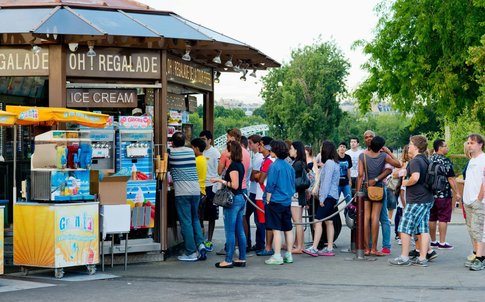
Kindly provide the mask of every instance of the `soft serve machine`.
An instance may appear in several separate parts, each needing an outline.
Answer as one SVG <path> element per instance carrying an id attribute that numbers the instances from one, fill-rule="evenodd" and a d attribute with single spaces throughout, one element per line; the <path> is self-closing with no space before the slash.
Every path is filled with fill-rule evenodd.
<path id="1" fill-rule="evenodd" d="M 116 141 L 116 172 L 120 171 L 131 172 L 131 179 L 127 184 L 127 202 L 131 208 L 131 229 L 130 238 L 146 238 L 151 236 L 154 225 L 156 196 L 156 181 L 154 178 L 153 155 L 153 128 L 151 116 L 120 116 L 118 124 L 119 128 Z"/>

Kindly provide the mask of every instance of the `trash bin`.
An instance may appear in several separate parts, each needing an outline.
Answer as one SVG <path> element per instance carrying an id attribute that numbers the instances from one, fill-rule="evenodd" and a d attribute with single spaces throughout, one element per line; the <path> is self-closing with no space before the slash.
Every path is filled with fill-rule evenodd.
<path id="1" fill-rule="evenodd" d="M 8 212 L 9 200 L 0 200 L 0 206 L 4 206 L 4 227 L 7 228 L 9 227 L 8 216 Z"/>

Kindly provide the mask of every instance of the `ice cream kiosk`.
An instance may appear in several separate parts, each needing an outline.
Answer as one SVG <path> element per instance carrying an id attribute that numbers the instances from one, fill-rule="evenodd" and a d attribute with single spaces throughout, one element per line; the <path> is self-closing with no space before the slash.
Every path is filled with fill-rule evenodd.
<path id="1" fill-rule="evenodd" d="M 99 260 L 99 214 L 98 204 L 90 193 L 90 170 L 92 158 L 92 146 L 88 131 L 75 131 L 54 130 L 35 136 L 35 149 L 31 161 L 31 202 L 14 202 L 14 264 L 27 267 L 54 268 L 56 278 L 63 278 L 65 267 L 86 266 L 90 274 L 94 274 Z M 90 127 L 105 127 L 108 116 L 106 115 L 62 108 L 52 108 L 7 106 L 7 111 L 17 113 L 17 124 L 26 124 L 64 122 L 78 123 Z"/>

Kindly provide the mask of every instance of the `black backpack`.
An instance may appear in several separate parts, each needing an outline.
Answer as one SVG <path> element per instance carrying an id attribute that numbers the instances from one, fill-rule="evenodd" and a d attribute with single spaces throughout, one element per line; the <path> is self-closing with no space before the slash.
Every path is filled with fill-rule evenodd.
<path id="1" fill-rule="evenodd" d="M 440 191 L 445 191 L 448 181 L 447 175 L 445 167 L 441 164 L 437 162 L 432 161 L 432 162 L 427 161 L 428 165 L 427 172 L 425 179 L 425 185 L 429 190 L 433 192 Z"/>

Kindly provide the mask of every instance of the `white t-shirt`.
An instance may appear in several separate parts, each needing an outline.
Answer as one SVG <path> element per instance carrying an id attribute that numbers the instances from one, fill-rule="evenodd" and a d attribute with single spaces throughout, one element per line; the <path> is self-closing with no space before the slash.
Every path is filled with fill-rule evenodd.
<path id="1" fill-rule="evenodd" d="M 478 199 L 478 195 L 481 187 L 483 183 L 484 172 L 485 168 L 485 153 L 483 153 L 475 158 L 470 159 L 466 171 L 466 177 L 464 187 L 463 198 L 463 202 L 468 205 L 472 204 L 472 203 Z"/>
<path id="2" fill-rule="evenodd" d="M 265 157 L 260 153 L 259 152 L 254 154 L 251 163 L 251 175 L 252 171 L 260 171 L 261 165 L 263 161 L 263 157 Z M 249 192 L 250 193 L 256 194 L 257 192 L 257 188 L 259 187 L 259 183 L 255 181 L 250 181 Z"/>
<path id="3" fill-rule="evenodd" d="M 358 151 L 353 151 L 352 149 L 345 151 L 345 154 L 348 154 L 351 158 L 352 160 L 351 177 L 358 177 L 358 165 L 359 155 L 364 151 L 361 149 L 356 150 Z"/>
<path id="4" fill-rule="evenodd" d="M 220 156 L 220 152 L 215 148 L 211 146 L 209 149 L 203 151 L 203 155 L 206 159 L 207 163 L 207 171 L 205 185 L 208 186 L 213 186 L 214 184 L 209 181 L 212 178 L 217 178 L 218 176 L 217 169 Z"/>

